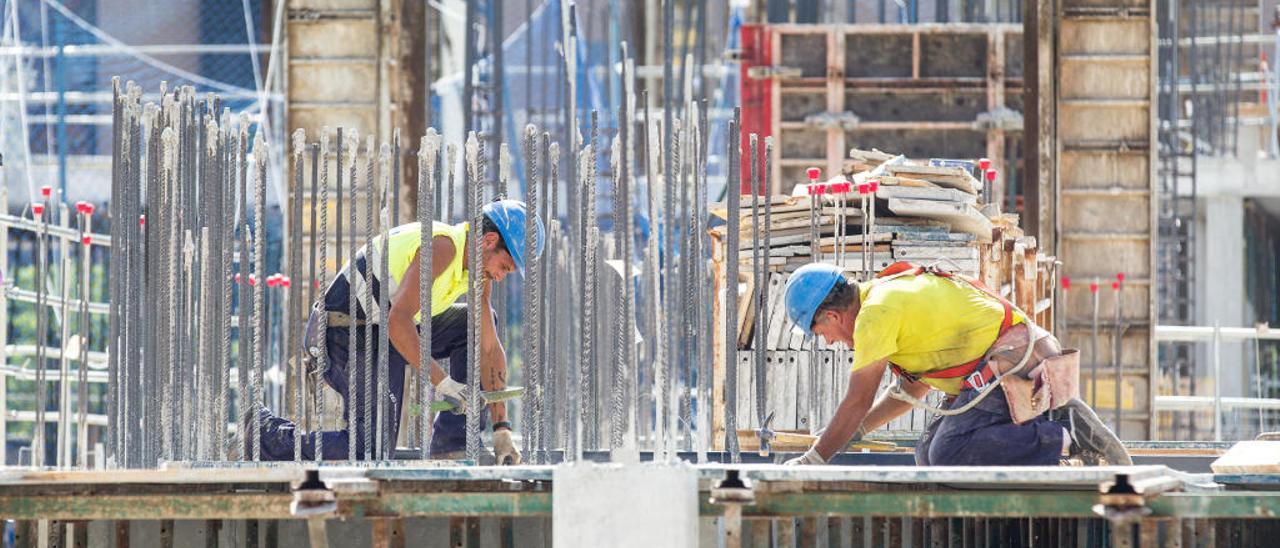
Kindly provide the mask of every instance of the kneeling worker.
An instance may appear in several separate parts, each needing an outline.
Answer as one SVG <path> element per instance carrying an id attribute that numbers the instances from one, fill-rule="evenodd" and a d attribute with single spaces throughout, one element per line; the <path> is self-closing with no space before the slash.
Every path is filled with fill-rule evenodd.
<path id="1" fill-rule="evenodd" d="M 1078 355 L 1073 349 L 1063 353 L 1056 338 L 1028 320 L 1020 310 L 974 281 L 955 274 L 897 263 L 873 280 L 861 284 L 848 281 L 837 266 L 815 262 L 800 268 L 787 280 L 784 306 L 791 321 L 810 336 L 821 336 L 829 343 L 843 343 L 854 350 L 854 365 L 847 392 L 826 429 L 807 452 L 787 464 L 823 464 L 850 443 L 908 411 L 912 405 L 903 399 L 921 400 L 932 388 L 947 394 L 944 410 L 928 427 L 915 448 L 917 465 L 1058 465 L 1064 449 L 1087 464 L 1129 465 L 1132 461 L 1122 443 L 1075 393 L 1078 382 Z M 900 379 L 902 393 L 875 398 L 885 370 L 890 368 Z"/>
<path id="2" fill-rule="evenodd" d="M 420 280 L 419 253 L 422 232 L 417 222 L 390 229 L 387 250 L 389 280 L 379 279 L 381 235 L 357 252 L 354 264 L 346 264 L 312 311 L 304 337 L 309 373 L 315 368 L 321 343 L 326 346 L 327 360 L 319 374 L 342 398 L 344 419 L 354 405 L 354 423 L 343 430 L 302 434 L 301 458 L 313 460 L 318 435 L 324 460 L 348 459 L 348 443 L 355 443 L 358 459 L 366 456 L 365 433 L 374 427 L 374 417 L 364 414 L 367 391 L 363 361 L 367 351 L 376 357 L 380 314 L 364 310 L 367 302 L 377 303 L 383 290 L 389 291 L 388 331 L 389 349 L 387 387 L 380 387 L 376 369 L 372 375 L 373 394 L 389 394 L 389 416 L 383 418 L 378 438 L 389 449 L 396 443 L 403 404 L 406 364 L 422 375 L 424 357 L 431 367 L 426 371 L 438 397 L 457 405 L 453 412 L 441 412 L 436 417 L 430 451 L 432 458 L 461 458 L 466 444 L 465 413 L 486 411 L 465 408 L 472 388 L 468 384 L 467 333 L 470 313 L 481 313 L 479 341 L 481 388 L 486 391 L 504 389 L 507 370 L 505 352 L 497 333 L 490 297 L 492 284 L 517 271 L 522 275 L 527 256 L 539 257 L 545 240 L 541 219 L 536 219 L 535 249 L 526 250 L 526 205 L 518 200 L 498 200 L 482 207 L 480 241 L 468 242 L 468 223 L 453 225 L 436 222 L 432 230 L 432 356 L 422 357 L 419 350 Z M 293 460 L 296 424 L 260 408 L 261 460 Z M 488 404 L 488 418 L 492 419 L 494 452 L 498 463 L 519 464 L 521 456 L 513 442 L 505 402 Z M 468 254 L 471 245 L 481 245 L 483 288 L 478 311 L 469 311 L 465 304 L 454 304 L 469 289 Z M 354 318 L 347 315 L 352 291 L 359 305 Z M 368 329 L 373 330 L 374 348 L 365 349 Z M 328 328 L 320 334 L 320 314 L 327 314 Z M 450 359 L 450 371 L 446 373 L 435 360 Z M 349 348 L 351 328 L 356 330 L 356 349 Z M 349 387 L 350 369 L 354 369 L 355 387 Z"/>

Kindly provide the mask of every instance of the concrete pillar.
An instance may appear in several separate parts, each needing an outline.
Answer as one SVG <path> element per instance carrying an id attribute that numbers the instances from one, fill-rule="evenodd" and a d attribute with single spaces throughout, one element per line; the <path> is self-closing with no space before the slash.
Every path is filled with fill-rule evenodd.
<path id="1" fill-rule="evenodd" d="M 1198 223 L 1196 268 L 1197 272 L 1196 324 L 1208 326 L 1239 327 L 1252 325 L 1252 316 L 1249 312 L 1245 290 L 1245 248 L 1243 210 L 1243 197 L 1237 194 L 1219 194 L 1202 198 Z M 1222 344 L 1220 381 L 1223 396 L 1235 396 L 1248 395 L 1249 364 L 1245 363 L 1245 344 L 1228 341 Z M 1208 375 L 1213 362 L 1208 344 L 1200 351 L 1199 370 L 1202 376 Z"/>
<path id="2" fill-rule="evenodd" d="M 558 548 L 593 547 L 602 546 L 648 548 L 659 546 L 675 548 L 697 546 L 699 530 L 697 472 L 688 464 L 662 465 L 649 463 L 631 465 L 578 463 L 557 466 L 553 479 L 553 545 Z"/>

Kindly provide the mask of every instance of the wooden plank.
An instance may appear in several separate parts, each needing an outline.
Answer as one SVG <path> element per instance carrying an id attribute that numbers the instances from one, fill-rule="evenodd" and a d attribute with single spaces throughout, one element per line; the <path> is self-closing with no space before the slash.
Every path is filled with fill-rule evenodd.
<path id="1" fill-rule="evenodd" d="M 785 307 L 785 281 L 786 275 L 782 273 L 774 273 L 770 275 L 769 294 L 769 305 L 770 315 L 768 324 L 767 349 L 776 350 L 781 348 L 780 341 L 784 339 L 785 333 L 784 329 L 789 329 Z"/>
<path id="2" fill-rule="evenodd" d="M 979 242 L 987 243 L 991 242 L 991 230 L 992 226 L 989 220 L 971 205 L 923 200 L 897 199 L 889 199 L 888 204 L 889 210 L 898 215 L 922 217 L 946 222 L 955 230 L 973 234 Z"/>
<path id="3" fill-rule="evenodd" d="M 811 415 L 811 401 L 816 387 L 812 381 L 812 372 L 809 357 L 809 352 L 805 351 L 791 352 L 796 360 L 796 386 L 794 406 L 796 415 L 796 430 L 804 432 L 812 432 L 813 419 Z"/>
<path id="4" fill-rule="evenodd" d="M 1280 474 L 1280 441 L 1243 441 L 1234 445 L 1224 454 L 1211 464 L 1211 468 L 1215 474 Z"/>
<path id="5" fill-rule="evenodd" d="M 928 181 L 937 185 L 956 189 L 972 194 L 976 194 L 980 188 L 980 183 L 975 179 L 964 168 L 906 164 L 890 165 L 885 168 L 890 175 L 901 176 Z"/>

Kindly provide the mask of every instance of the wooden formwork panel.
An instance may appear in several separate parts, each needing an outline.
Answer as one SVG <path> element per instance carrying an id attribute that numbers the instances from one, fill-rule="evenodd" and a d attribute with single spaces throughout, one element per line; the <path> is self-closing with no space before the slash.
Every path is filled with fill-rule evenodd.
<path id="1" fill-rule="evenodd" d="M 828 175 L 843 169 L 849 148 L 896 150 L 912 158 L 989 158 L 1004 174 L 1012 176 L 1014 165 L 1006 161 L 1007 131 L 1015 134 L 1021 130 L 983 123 L 988 112 L 1022 111 L 1023 48 L 1021 24 L 883 25 L 771 25 L 771 66 L 777 70 L 771 81 L 772 119 L 769 125 L 778 142 L 774 160 L 775 192 L 785 192 L 804 178 L 800 166 L 821 166 Z"/>
<path id="2" fill-rule="evenodd" d="M 1059 114 L 1059 137 L 1065 142 L 1130 141 L 1144 141 L 1150 133 L 1151 113 L 1150 104 L 1135 104 L 1129 103 L 1113 104 L 1076 103 L 1060 103 Z"/>
<path id="3" fill-rule="evenodd" d="M 1154 350 L 1152 335 L 1155 207 L 1153 203 L 1155 147 L 1154 24 L 1147 0 L 1072 0 L 1059 5 L 1055 62 L 1055 121 L 1053 137 L 1057 151 L 1056 216 L 1057 255 L 1062 264 L 1062 276 L 1072 279 L 1072 289 L 1058 296 L 1066 330 L 1059 335 L 1067 345 L 1082 349 L 1082 382 L 1087 393 L 1093 384 L 1094 363 L 1098 366 L 1097 412 L 1108 422 L 1115 423 L 1118 404 L 1120 435 L 1127 439 L 1147 439 L 1151 434 L 1151 374 Z M 1099 282 L 1096 356 L 1094 350 L 1094 298 L 1088 284 Z M 1117 292 L 1112 283 L 1121 272 L 1126 279 Z M 1118 298 L 1122 317 L 1117 326 L 1115 315 Z M 1116 402 L 1117 374 L 1120 378 L 1120 401 Z M 1120 368 L 1117 372 L 1114 356 L 1118 350 Z"/>
<path id="4" fill-rule="evenodd" d="M 1116 188 L 1126 190 L 1148 190 L 1152 172 L 1148 155 L 1143 151 L 1136 153 L 1064 150 L 1059 157 L 1059 183 L 1062 190 L 1067 191 L 1075 189 L 1105 189 Z"/>
<path id="5" fill-rule="evenodd" d="M 291 56 L 295 58 L 314 57 L 340 57 L 375 56 L 378 50 L 376 21 L 370 19 L 326 19 L 302 20 L 291 22 L 288 28 L 288 36 Z"/>
<path id="6" fill-rule="evenodd" d="M 851 146 L 863 149 L 878 148 L 882 150 L 892 150 L 912 158 L 944 157 L 949 158 L 976 158 L 985 156 L 987 152 L 986 135 L 982 132 L 969 129 L 858 129 L 847 133 L 846 140 Z"/>

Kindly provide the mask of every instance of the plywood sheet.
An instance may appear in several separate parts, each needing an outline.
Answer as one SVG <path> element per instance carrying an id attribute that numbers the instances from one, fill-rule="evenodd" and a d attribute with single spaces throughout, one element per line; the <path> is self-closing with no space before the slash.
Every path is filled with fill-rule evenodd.
<path id="1" fill-rule="evenodd" d="M 1235 445 L 1210 465 L 1213 472 L 1220 474 L 1280 474 L 1280 441 L 1242 441 Z"/>

